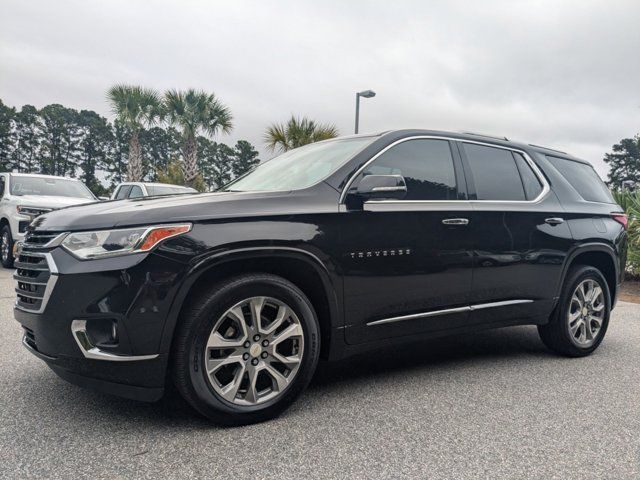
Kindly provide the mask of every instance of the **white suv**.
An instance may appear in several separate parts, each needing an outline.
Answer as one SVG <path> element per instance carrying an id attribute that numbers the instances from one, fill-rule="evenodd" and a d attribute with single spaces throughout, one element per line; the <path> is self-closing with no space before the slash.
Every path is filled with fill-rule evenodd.
<path id="1" fill-rule="evenodd" d="M 118 200 L 130 198 L 137 198 L 151 196 L 173 195 L 180 194 L 189 194 L 198 193 L 196 189 L 177 185 L 159 183 L 139 182 L 125 182 L 118 185 L 114 191 L 111 197 L 112 200 Z"/>
<path id="2" fill-rule="evenodd" d="M 91 191 L 79 180 L 53 176 L 43 175 L 12 173 L 0 173 L 0 259 L 3 267 L 9 268 L 13 267 L 14 255 L 13 247 L 15 242 L 23 239 L 27 227 L 36 216 L 49 211 L 69 206 L 90 203 L 98 201 Z"/>

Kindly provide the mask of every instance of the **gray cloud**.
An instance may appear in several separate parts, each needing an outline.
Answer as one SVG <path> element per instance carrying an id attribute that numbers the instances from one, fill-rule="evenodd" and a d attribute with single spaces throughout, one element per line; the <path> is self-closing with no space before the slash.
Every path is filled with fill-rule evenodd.
<path id="1" fill-rule="evenodd" d="M 10 105 L 60 103 L 110 114 L 103 93 L 115 82 L 139 83 L 161 89 L 195 87 L 213 91 L 234 111 L 236 128 L 232 134 L 219 140 L 231 142 L 244 137 L 262 149 L 262 133 L 269 122 L 285 120 L 292 112 L 335 123 L 344 134 L 353 132 L 354 92 L 369 87 L 379 94 L 373 99 L 363 101 L 361 132 L 410 127 L 486 132 L 566 150 L 591 161 L 603 176 L 607 172 L 601 158 L 619 138 L 635 135 L 640 129 L 639 1 L 446 1 L 351 2 L 325 1 L 181 1 L 88 1 L 4 0 L 2 8 L 3 27 L 0 31 L 0 97 Z"/>

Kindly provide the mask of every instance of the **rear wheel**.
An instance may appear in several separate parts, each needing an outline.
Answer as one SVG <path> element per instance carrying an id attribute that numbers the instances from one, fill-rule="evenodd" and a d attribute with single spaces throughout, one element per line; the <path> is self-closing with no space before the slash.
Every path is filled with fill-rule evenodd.
<path id="1" fill-rule="evenodd" d="M 4 225 L 0 231 L 0 261 L 3 267 L 8 268 L 12 268 L 14 263 L 13 248 L 13 240 L 11 232 L 9 225 Z"/>
<path id="2" fill-rule="evenodd" d="M 556 352 L 564 355 L 577 357 L 588 355 L 594 351 L 602 341 L 606 332 L 609 322 L 611 301 L 608 287 L 603 275 L 597 268 L 589 266 L 574 266 L 568 273 L 557 308 L 552 315 L 549 323 L 538 327 L 541 338 L 547 347 Z"/>
<path id="3" fill-rule="evenodd" d="M 317 364 L 319 352 L 319 330 L 317 318 L 310 302 L 297 287 L 281 277 L 264 274 L 252 274 L 229 280 L 202 293 L 182 314 L 181 323 L 174 342 L 173 359 L 173 376 L 177 389 L 195 409 L 215 422 L 226 425 L 242 425 L 266 420 L 275 417 L 287 408 L 309 383 Z"/>

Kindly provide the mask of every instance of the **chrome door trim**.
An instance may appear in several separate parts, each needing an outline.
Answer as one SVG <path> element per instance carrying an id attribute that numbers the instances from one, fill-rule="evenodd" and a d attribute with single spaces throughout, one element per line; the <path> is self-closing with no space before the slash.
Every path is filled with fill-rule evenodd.
<path id="1" fill-rule="evenodd" d="M 366 206 L 369 203 L 382 203 L 393 202 L 397 204 L 405 204 L 409 202 L 419 204 L 446 203 L 469 203 L 474 205 L 479 204 L 494 204 L 521 205 L 534 204 L 538 203 L 544 199 L 550 191 L 550 187 L 541 171 L 531 158 L 528 153 L 523 150 L 516 147 L 510 147 L 498 145 L 486 142 L 467 140 L 445 136 L 429 135 L 418 135 L 399 139 L 385 147 L 373 156 L 353 174 L 346 184 L 340 195 L 339 204 L 340 206 L 339 211 L 348 211 L 342 208 L 347 194 L 353 182 L 360 173 L 370 164 L 389 149 L 401 143 L 412 140 L 421 139 L 428 139 L 445 140 L 450 142 L 454 142 L 475 144 L 507 150 L 519 153 L 524 157 L 543 187 L 541 192 L 535 199 L 522 201 L 514 200 L 507 201 L 503 200 L 397 200 L 364 202 Z"/>
<path id="2" fill-rule="evenodd" d="M 372 326 L 389 323 L 393 323 L 403 321 L 429 317 L 449 314 L 466 312 L 470 311 L 469 305 L 464 307 L 460 307 L 426 312 L 408 315 L 387 318 L 366 323 L 367 326 Z"/>
<path id="3" fill-rule="evenodd" d="M 472 211 L 473 207 L 469 201 L 462 200 L 458 201 L 443 201 L 439 200 L 429 201 L 421 201 L 409 200 L 405 201 L 399 200 L 376 200 L 363 203 L 363 210 L 374 212 L 397 211 L 446 211 L 450 212 L 457 211 Z M 340 205 L 340 211 L 346 212 L 347 210 L 345 205 Z"/>
<path id="4" fill-rule="evenodd" d="M 409 320 L 421 318 L 425 318 L 456 313 L 469 312 L 477 310 L 529 303 L 534 301 L 530 299 L 519 299 L 515 300 L 512 300 L 477 304 L 454 308 L 432 311 L 408 315 L 387 318 L 366 323 L 367 326 L 372 326 Z"/>
<path id="5" fill-rule="evenodd" d="M 516 299 L 518 300 L 513 300 L 493 302 L 487 303 L 470 305 L 470 311 L 499 307 L 520 304 L 533 303 L 533 299 Z"/>

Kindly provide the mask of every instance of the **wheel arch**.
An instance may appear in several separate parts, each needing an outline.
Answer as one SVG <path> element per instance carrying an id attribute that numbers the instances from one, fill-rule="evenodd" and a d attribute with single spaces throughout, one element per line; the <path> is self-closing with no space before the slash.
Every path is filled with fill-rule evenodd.
<path id="1" fill-rule="evenodd" d="M 614 307 L 617 295 L 619 272 L 619 268 L 614 248 L 609 245 L 602 243 L 589 243 L 578 247 L 570 253 L 565 261 L 561 277 L 560 282 L 557 288 L 557 297 L 559 297 L 569 269 L 574 265 L 586 265 L 598 268 L 604 276 L 608 286 L 611 300 L 611 308 Z"/>
<path id="2" fill-rule="evenodd" d="M 321 358 L 328 358 L 331 343 L 336 340 L 334 333 L 339 326 L 341 319 L 338 295 L 339 290 L 335 286 L 335 282 L 325 264 L 315 255 L 305 250 L 285 247 L 258 247 L 232 250 L 213 255 L 201 261 L 190 270 L 173 303 L 163 329 L 160 348 L 160 352 L 169 352 L 180 314 L 191 298 L 210 285 L 225 278 L 245 273 L 269 273 L 280 276 L 290 281 L 303 291 L 312 303 L 317 314 L 321 332 Z"/>

